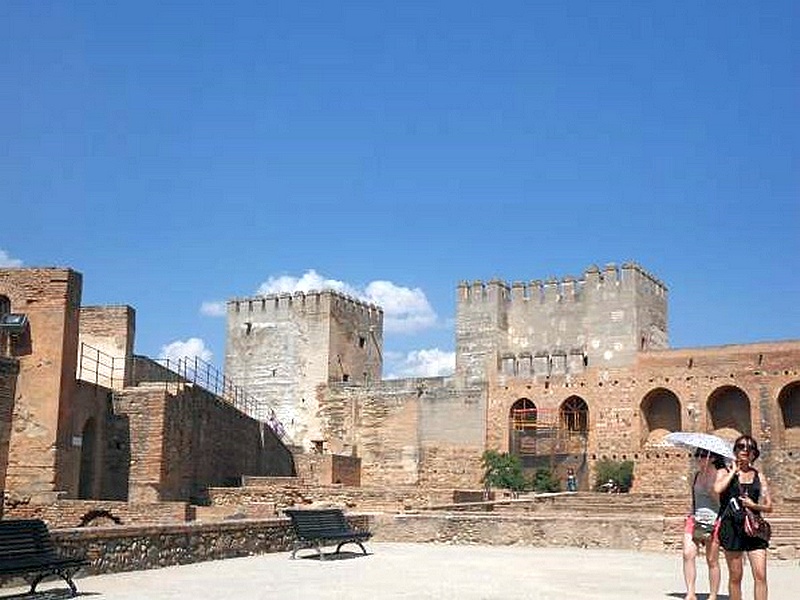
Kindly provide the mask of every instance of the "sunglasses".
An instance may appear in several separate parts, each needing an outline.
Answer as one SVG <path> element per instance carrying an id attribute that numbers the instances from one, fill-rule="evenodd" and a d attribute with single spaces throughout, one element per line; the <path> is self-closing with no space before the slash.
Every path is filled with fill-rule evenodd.
<path id="1" fill-rule="evenodd" d="M 735 443 L 734 450 L 738 451 L 745 450 L 749 451 L 755 449 L 755 446 L 751 444 L 741 442 L 736 444 Z"/>

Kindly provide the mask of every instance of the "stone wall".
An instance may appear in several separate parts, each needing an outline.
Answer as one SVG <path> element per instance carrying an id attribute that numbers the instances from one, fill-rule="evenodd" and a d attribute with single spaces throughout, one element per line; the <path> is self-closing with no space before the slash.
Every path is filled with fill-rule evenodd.
<path id="1" fill-rule="evenodd" d="M 224 506 L 239 507 L 246 512 L 251 504 L 259 506 L 272 505 L 278 513 L 285 508 L 295 506 L 336 506 L 344 509 L 355 507 L 359 510 L 397 512 L 453 503 L 453 489 L 433 489 L 416 486 L 397 486 L 388 488 L 376 487 L 352 487 L 337 485 L 318 485 L 278 478 L 268 478 L 248 477 L 244 486 L 237 488 L 210 488 L 208 492 L 212 506 Z"/>
<path id="2" fill-rule="evenodd" d="M 130 503 L 126 502 L 101 500 L 61 500 L 46 504 L 21 503 L 8 505 L 5 510 L 5 519 L 21 519 L 36 518 L 44 520 L 50 528 L 58 529 L 91 526 L 128 525 L 159 525 L 185 523 L 195 518 L 195 507 L 183 502 Z"/>
<path id="3" fill-rule="evenodd" d="M 334 454 L 302 453 L 303 452 L 294 455 L 297 474 L 303 481 L 322 485 L 339 484 L 350 486 L 359 486 L 361 482 L 361 459 L 357 457 Z"/>
<path id="4" fill-rule="evenodd" d="M 367 386 L 332 385 L 320 391 L 320 409 L 324 431 L 331 447 L 357 453 L 362 462 L 362 483 L 366 486 L 400 486 L 418 484 L 434 487 L 462 487 L 475 485 L 480 479 L 480 462 L 485 436 L 485 396 L 481 388 L 458 389 L 452 378 L 419 378 L 399 380 L 390 380 Z"/>
<path id="5" fill-rule="evenodd" d="M 294 538 L 288 518 L 275 518 L 267 520 L 242 520 L 219 523 L 199 523 L 176 525 L 115 527 L 98 527 L 52 530 L 52 534 L 55 544 L 67 551 L 73 551 L 86 555 L 91 564 L 83 570 L 88 574 L 95 574 L 138 570 L 276 552 L 289 552 Z M 347 515 L 348 520 L 355 529 L 366 529 L 370 527 L 368 517 L 361 515 Z"/>
<path id="6" fill-rule="evenodd" d="M 402 515 L 374 515 L 374 541 L 504 545 L 521 545 L 543 547 L 589 547 L 655 551 L 664 551 L 663 537 L 664 519 L 660 517 L 610 517 L 534 515 L 530 516 L 515 515 L 511 516 L 464 514 L 406 514 Z"/>

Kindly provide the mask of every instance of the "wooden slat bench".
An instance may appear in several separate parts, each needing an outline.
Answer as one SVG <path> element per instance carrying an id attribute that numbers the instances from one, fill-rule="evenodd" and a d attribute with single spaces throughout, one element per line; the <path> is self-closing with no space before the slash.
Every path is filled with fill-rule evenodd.
<path id="1" fill-rule="evenodd" d="M 329 509 L 289 509 L 283 510 L 291 520 L 292 526 L 296 539 L 291 556 L 293 560 L 298 550 L 305 548 L 316 548 L 320 559 L 324 561 L 323 546 L 336 544 L 336 555 L 344 545 L 350 543 L 356 543 L 366 556 L 367 552 L 362 542 L 367 540 L 372 536 L 371 532 L 354 530 L 347 522 L 341 509 L 333 508 Z"/>
<path id="2" fill-rule="evenodd" d="M 0 520 L 0 576 L 21 577 L 31 585 L 30 594 L 35 593 L 36 586 L 47 576 L 59 576 L 67 583 L 73 596 L 77 595 L 77 589 L 72 578 L 79 569 L 89 562 L 83 558 L 63 556 L 57 552 L 44 521 L 37 519 L 22 519 L 18 520 Z"/>

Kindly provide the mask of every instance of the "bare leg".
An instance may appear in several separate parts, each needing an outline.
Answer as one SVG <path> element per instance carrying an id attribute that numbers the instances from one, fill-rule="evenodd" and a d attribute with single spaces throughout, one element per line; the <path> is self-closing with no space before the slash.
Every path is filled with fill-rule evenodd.
<path id="1" fill-rule="evenodd" d="M 687 592 L 684 600 L 696 600 L 696 567 L 697 547 L 690 533 L 684 533 L 683 542 L 683 571 Z"/>
<path id="2" fill-rule="evenodd" d="M 737 552 L 725 551 L 725 555 L 728 568 L 729 576 L 728 591 L 729 589 L 729 600 L 742 600 L 742 591 L 741 587 L 743 574 L 743 552 Z"/>
<path id="3" fill-rule="evenodd" d="M 706 560 L 709 574 L 709 595 L 708 600 L 717 600 L 719 590 L 721 581 L 721 572 L 719 558 L 719 542 L 712 537 L 705 545 Z"/>
<path id="4" fill-rule="evenodd" d="M 754 580 L 754 600 L 767 600 L 768 596 L 767 573 L 767 550 L 755 550 L 748 552 L 748 559 L 751 566 L 751 570 Z"/>

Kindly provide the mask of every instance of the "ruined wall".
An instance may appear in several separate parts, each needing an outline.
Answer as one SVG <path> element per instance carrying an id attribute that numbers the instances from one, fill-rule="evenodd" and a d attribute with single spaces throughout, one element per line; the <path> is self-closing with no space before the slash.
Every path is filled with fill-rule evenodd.
<path id="1" fill-rule="evenodd" d="M 0 269 L 0 294 L 10 299 L 10 311 L 28 315 L 29 331 L 12 346 L 12 353 L 19 361 L 19 367 L 6 482 L 6 491 L 47 498 L 66 484 L 61 480 L 63 455 L 71 443 L 71 405 L 69 401 L 75 384 L 80 295 L 82 282 L 80 274 L 65 268 L 42 268 L 38 269 Z"/>
<path id="2" fill-rule="evenodd" d="M 336 454 L 300 453 L 295 456 L 295 463 L 298 475 L 304 482 L 309 484 L 324 485 L 339 484 L 356 487 L 361 485 L 361 458 Z"/>
<path id="3" fill-rule="evenodd" d="M 318 409 L 316 387 L 330 381 L 366 382 L 380 379 L 382 366 L 379 348 L 382 343 L 383 313 L 379 308 L 330 291 L 286 294 L 231 300 L 228 304 L 226 355 L 226 375 L 254 396 L 273 408 L 292 440 L 308 449 L 323 440 L 317 418 Z"/>

